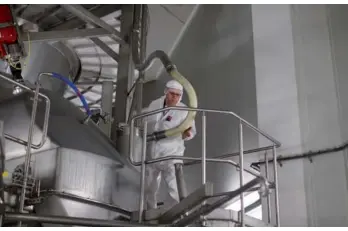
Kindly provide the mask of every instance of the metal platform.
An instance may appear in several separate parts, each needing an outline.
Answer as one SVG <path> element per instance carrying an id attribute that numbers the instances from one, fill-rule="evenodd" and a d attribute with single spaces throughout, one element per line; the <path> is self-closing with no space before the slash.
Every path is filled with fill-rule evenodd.
<path id="1" fill-rule="evenodd" d="M 238 219 L 239 221 L 239 213 L 238 211 L 222 209 L 216 209 L 216 210 L 207 215 L 205 218 L 206 219 L 205 226 L 210 227 L 215 227 L 219 226 L 222 227 L 239 226 Z M 250 227 L 275 227 L 272 225 L 268 224 L 263 221 L 253 217 L 247 215 L 246 214 L 244 218 L 245 226 Z"/>
<path id="2" fill-rule="evenodd" d="M 209 182 L 185 198 L 179 203 L 169 209 L 165 207 L 144 211 L 143 218 L 144 221 L 151 221 L 156 223 L 165 224 L 169 224 L 178 219 L 184 214 L 200 204 L 205 200 L 212 196 L 213 196 L 213 185 Z M 137 221 L 139 216 L 139 212 L 137 211 L 132 213 L 131 220 Z"/>
<path id="3" fill-rule="evenodd" d="M 254 179 L 239 189 L 227 193 L 223 196 L 214 195 L 213 184 L 209 182 L 207 183 L 184 199 L 179 203 L 169 209 L 164 207 L 162 208 L 149 210 L 143 212 L 143 222 L 155 225 L 184 226 L 202 226 L 202 220 L 205 226 L 211 227 L 218 226 L 240 226 L 240 212 L 232 210 L 221 209 L 221 206 L 241 192 L 246 190 L 252 187 L 259 182 L 259 179 Z M 270 227 L 272 226 L 256 218 L 244 214 L 244 226 L 253 227 Z M 131 220 L 136 222 L 139 218 L 139 212 L 132 212 Z M 212 201 L 208 203 L 207 199 L 217 197 L 217 201 Z M 203 219 L 199 218 L 204 215 Z"/>

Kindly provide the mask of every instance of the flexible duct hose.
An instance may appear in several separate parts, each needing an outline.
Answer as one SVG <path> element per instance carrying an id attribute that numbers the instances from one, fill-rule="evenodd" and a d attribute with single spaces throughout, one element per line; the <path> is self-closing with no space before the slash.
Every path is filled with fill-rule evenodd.
<path id="1" fill-rule="evenodd" d="M 93 115 L 92 114 L 87 103 L 85 98 L 84 97 L 72 81 L 70 81 L 70 79 L 63 76 L 57 73 L 53 72 L 51 73 L 46 73 L 49 74 L 51 76 L 60 80 L 67 84 L 67 85 L 73 89 L 76 94 L 80 99 L 86 111 L 86 114 L 89 116 Z"/>
<path id="2" fill-rule="evenodd" d="M 169 58 L 163 51 L 157 50 L 151 54 L 145 61 L 144 64 L 137 66 L 138 71 L 144 71 L 150 67 L 155 58 L 160 59 L 166 70 L 170 76 L 181 84 L 186 92 L 188 96 L 189 103 L 189 107 L 193 108 L 197 108 L 198 105 L 196 92 L 191 84 L 184 76 L 180 74 L 175 65 L 171 62 Z M 147 142 L 158 140 L 168 137 L 174 136 L 182 133 L 187 129 L 192 126 L 192 122 L 194 121 L 196 115 L 196 111 L 189 111 L 186 118 L 181 124 L 174 128 L 168 130 L 158 131 L 148 135 L 147 138 Z"/>

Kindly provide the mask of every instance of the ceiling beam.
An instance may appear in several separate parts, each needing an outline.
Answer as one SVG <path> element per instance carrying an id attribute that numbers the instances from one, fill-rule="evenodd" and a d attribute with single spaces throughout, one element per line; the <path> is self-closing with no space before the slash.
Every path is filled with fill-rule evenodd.
<path id="1" fill-rule="evenodd" d="M 63 4 L 62 7 L 68 11 L 72 13 L 82 20 L 93 25 L 97 27 L 101 27 L 110 32 L 111 33 L 110 37 L 121 44 L 127 45 L 126 44 L 126 43 L 121 37 L 121 36 L 120 32 L 110 25 L 80 5 L 75 5 Z"/>
<path id="2" fill-rule="evenodd" d="M 32 42 L 50 41 L 51 39 L 52 41 L 65 40 L 79 38 L 91 38 L 96 37 L 107 36 L 111 33 L 102 28 L 92 28 L 90 29 L 76 29 L 61 31 L 54 31 L 34 32 L 22 32 L 22 41 L 26 41 L 30 40 Z M 29 37 L 25 34 L 29 33 Z"/>
<path id="3" fill-rule="evenodd" d="M 85 25 L 86 23 L 85 21 L 80 19 L 79 17 L 73 16 L 70 20 L 61 22 L 53 25 L 51 25 L 45 28 L 42 29 L 47 30 L 64 30 L 76 28 L 79 28 Z M 119 4 L 103 4 L 96 8 L 90 10 L 90 13 L 100 18 L 112 13 L 121 9 L 121 5 Z"/>
<path id="4" fill-rule="evenodd" d="M 89 39 L 93 42 L 102 50 L 114 60 L 117 62 L 119 62 L 120 57 L 119 54 L 118 54 L 105 43 L 98 38 L 91 38 Z"/>

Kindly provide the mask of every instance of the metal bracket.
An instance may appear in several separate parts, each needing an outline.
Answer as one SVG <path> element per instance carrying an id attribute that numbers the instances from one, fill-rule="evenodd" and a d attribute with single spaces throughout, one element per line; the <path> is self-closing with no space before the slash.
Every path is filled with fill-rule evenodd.
<path id="1" fill-rule="evenodd" d="M 309 155 L 308 158 L 311 164 L 312 162 L 313 164 L 313 160 L 312 156 Z"/>
<path id="2" fill-rule="evenodd" d="M 283 167 L 282 161 L 280 160 L 279 159 L 283 157 L 281 156 L 280 154 L 278 158 L 280 158 L 277 160 L 277 164 L 278 163 L 280 167 Z"/>

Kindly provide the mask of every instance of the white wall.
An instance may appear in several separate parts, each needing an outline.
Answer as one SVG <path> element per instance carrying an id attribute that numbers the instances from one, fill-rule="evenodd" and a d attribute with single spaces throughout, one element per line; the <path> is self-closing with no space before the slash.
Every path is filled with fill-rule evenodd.
<path id="1" fill-rule="evenodd" d="M 346 111 L 346 105 L 343 100 L 337 100 L 345 96 L 342 86 L 348 80 L 344 80 L 346 53 L 340 49 L 345 49 L 344 38 L 346 37 L 345 18 L 342 8 L 322 5 L 255 5 L 253 9 L 254 38 L 257 87 L 258 112 L 259 126 L 279 138 L 283 145 L 280 154 L 287 155 L 305 151 L 323 149 L 338 145 L 343 142 L 342 135 L 348 134 L 344 124 L 343 116 Z M 279 167 L 281 226 L 346 226 L 348 222 L 347 216 L 348 206 L 347 173 L 346 156 L 341 152 L 313 157 L 313 163 L 306 159 L 284 162 L 283 167 Z"/>
<path id="2" fill-rule="evenodd" d="M 348 124 L 346 123 L 346 119 L 348 115 L 348 102 L 346 99 L 348 95 L 346 90 L 348 86 L 348 80 L 347 76 L 348 70 L 347 60 L 348 48 L 346 44 L 348 40 L 348 32 L 347 34 L 348 27 L 346 23 L 348 19 L 347 11 L 348 7 L 347 5 L 331 5 L 327 7 L 328 21 L 329 25 L 331 25 L 330 32 L 330 36 L 332 49 L 331 51 L 332 57 L 334 61 L 334 65 L 335 81 L 338 92 L 337 96 L 338 100 L 339 120 L 341 132 L 342 141 L 346 142 L 348 139 Z M 348 176 L 348 154 L 346 149 L 344 152 L 344 158 L 342 162 L 345 166 L 346 174 Z M 345 179 L 348 181 L 348 177 Z"/>
<path id="3" fill-rule="evenodd" d="M 290 7 L 286 5 L 252 5 L 252 12 L 254 43 L 256 89 L 257 95 L 258 121 L 258 126 L 281 142 L 282 146 L 278 152 L 279 156 L 285 153 L 302 152 L 301 141 L 297 88 L 295 69 L 292 34 Z M 306 212 L 305 195 L 303 190 L 304 184 L 303 171 L 292 171 L 296 168 L 303 169 L 303 160 L 300 160 L 286 163 L 279 173 L 279 184 L 280 204 L 281 208 L 281 221 L 287 220 L 287 224 L 302 226 L 306 224 Z M 259 140 L 260 146 L 264 146 L 270 143 L 261 137 Z M 262 218 L 267 222 L 266 209 L 266 205 L 264 201 L 263 206 L 264 217 Z M 272 212 L 273 222 L 276 215 Z M 283 180 L 290 175 L 291 179 Z M 292 202 L 287 205 L 283 204 L 289 201 Z M 272 203 L 274 199 L 272 196 Z"/>
<path id="4" fill-rule="evenodd" d="M 185 23 L 195 6 L 196 5 L 188 4 L 181 5 L 175 4 L 171 5 L 163 4 L 149 4 L 150 23 L 147 40 L 146 56 L 150 55 L 153 51 L 158 50 L 162 50 L 168 53 L 177 39 L 180 34 L 180 32 Z M 152 80 L 156 78 L 158 72 L 163 65 L 157 60 L 149 69 L 146 73 L 146 80 Z"/>

